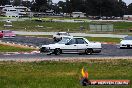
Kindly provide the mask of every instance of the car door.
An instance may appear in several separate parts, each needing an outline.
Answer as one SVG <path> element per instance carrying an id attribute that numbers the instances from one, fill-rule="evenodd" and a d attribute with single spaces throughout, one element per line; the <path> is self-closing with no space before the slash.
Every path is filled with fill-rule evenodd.
<path id="1" fill-rule="evenodd" d="M 76 39 L 72 39 L 66 44 L 65 45 L 62 50 L 63 52 L 68 53 L 77 53 L 77 46 Z"/>
<path id="2" fill-rule="evenodd" d="M 81 53 L 85 52 L 86 48 L 87 50 L 88 44 L 83 38 L 78 38 L 76 39 L 77 43 L 77 51 Z"/>

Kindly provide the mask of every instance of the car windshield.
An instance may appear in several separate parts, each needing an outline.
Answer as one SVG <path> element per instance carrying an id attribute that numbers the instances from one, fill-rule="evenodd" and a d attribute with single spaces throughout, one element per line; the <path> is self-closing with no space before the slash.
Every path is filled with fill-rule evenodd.
<path id="1" fill-rule="evenodd" d="M 69 33 L 57 33 L 57 35 L 69 35 Z"/>
<path id="2" fill-rule="evenodd" d="M 132 40 L 132 36 L 128 36 L 123 39 L 124 40 Z"/>
<path id="3" fill-rule="evenodd" d="M 63 33 L 60 35 L 70 35 L 67 33 Z"/>
<path id="4" fill-rule="evenodd" d="M 69 42 L 71 38 L 65 37 L 63 38 L 62 39 L 62 40 L 57 43 L 59 44 L 65 44 Z"/>

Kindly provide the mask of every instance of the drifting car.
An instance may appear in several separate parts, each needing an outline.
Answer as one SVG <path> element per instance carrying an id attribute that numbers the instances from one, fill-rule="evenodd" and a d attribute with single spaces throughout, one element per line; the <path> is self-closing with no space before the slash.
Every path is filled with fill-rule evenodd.
<path id="1" fill-rule="evenodd" d="M 3 30 L 0 32 L 1 38 L 13 38 L 17 35 L 13 34 L 15 33 L 10 30 Z"/>
<path id="2" fill-rule="evenodd" d="M 132 48 L 132 36 L 129 36 L 125 37 L 125 38 L 121 40 L 120 44 L 120 48 Z"/>
<path id="3" fill-rule="evenodd" d="M 42 45 L 40 48 L 40 52 L 42 53 L 46 53 L 50 55 L 51 54 L 59 55 L 65 53 L 77 53 L 81 54 L 85 53 L 85 54 L 100 53 L 102 48 L 101 45 L 101 43 L 97 42 L 89 42 L 86 38 L 80 37 L 71 37 L 73 38 L 69 37 L 63 37 L 63 39 L 57 43 L 53 44 L 46 45 Z"/>
<path id="4" fill-rule="evenodd" d="M 53 36 L 54 41 L 58 41 L 56 42 L 60 41 L 63 37 L 70 37 L 71 35 L 69 33 L 65 32 L 59 32 L 54 35 Z"/>

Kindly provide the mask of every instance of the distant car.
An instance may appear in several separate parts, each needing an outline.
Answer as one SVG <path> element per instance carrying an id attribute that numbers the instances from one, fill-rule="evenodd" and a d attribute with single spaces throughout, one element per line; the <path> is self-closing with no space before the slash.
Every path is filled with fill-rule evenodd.
<path id="1" fill-rule="evenodd" d="M 128 36 L 123 39 L 122 40 L 120 43 L 120 48 L 132 48 L 132 36 Z"/>
<path id="2" fill-rule="evenodd" d="M 53 44 L 46 45 L 42 45 L 40 49 L 40 52 L 45 53 L 59 55 L 63 53 L 76 53 L 83 54 L 81 53 L 89 54 L 96 53 L 100 53 L 102 48 L 101 45 L 101 43 L 97 42 L 89 42 L 86 38 L 80 37 L 71 37 L 73 38 L 64 37 L 62 40 L 57 43 Z"/>
<path id="3" fill-rule="evenodd" d="M 10 30 L 2 30 L 1 33 L 1 38 L 14 38 L 16 36 L 15 33 Z"/>
<path id="4" fill-rule="evenodd" d="M 69 33 L 65 32 L 59 32 L 54 35 L 53 36 L 54 41 L 59 41 L 64 37 L 70 37 L 71 35 Z"/>
<path id="5" fill-rule="evenodd" d="M 3 34 L 0 30 L 0 38 L 3 38 Z"/>

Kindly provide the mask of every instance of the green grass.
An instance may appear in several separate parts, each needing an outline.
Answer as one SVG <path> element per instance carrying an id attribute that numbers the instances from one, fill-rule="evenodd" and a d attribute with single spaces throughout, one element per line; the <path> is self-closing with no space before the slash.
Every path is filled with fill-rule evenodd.
<path id="1" fill-rule="evenodd" d="M 34 49 L 27 48 L 23 48 L 11 46 L 5 45 L 0 44 L 0 52 L 21 52 L 32 51 Z"/>
<path id="2" fill-rule="evenodd" d="M 0 22 L 0 30 L 6 29 L 26 31 L 40 31 L 51 32 L 64 31 L 68 31 L 68 28 L 70 32 L 80 32 L 91 33 L 95 33 L 95 32 L 93 32 L 89 31 L 89 26 L 90 22 L 78 23 L 71 23 L 63 22 L 65 23 L 57 22 L 38 22 L 33 20 L 37 19 L 39 18 L 33 18 L 31 22 L 31 20 L 21 21 L 17 21 L 12 23 L 13 25 L 13 27 L 11 28 L 4 28 L 4 26 L 2 26 L 6 23 L 4 22 Z M 109 23 L 114 24 L 114 26 L 115 32 L 113 33 L 122 33 L 127 34 L 129 32 L 131 35 L 132 33 L 131 33 L 127 30 L 132 28 L 132 22 L 106 22 Z M 58 19 L 64 19 L 64 20 L 68 18 L 42 18 L 43 20 Z M 80 31 L 80 26 L 83 26 L 84 28 L 84 30 Z M 42 27 L 43 28 L 35 27 L 39 25 L 40 26 L 44 26 Z M 78 19 L 81 20 L 87 20 L 85 19 Z M 96 34 L 97 33 L 99 32 L 96 32 Z M 2 19 L 4 19 L 3 17 Z"/>
<path id="3" fill-rule="evenodd" d="M 86 38 L 90 41 L 101 42 L 109 42 L 116 43 L 120 43 L 121 39 L 120 41 L 120 38 L 113 38 L 101 37 L 88 37 Z"/>
<path id="4" fill-rule="evenodd" d="M 24 63 L 16 62 L 0 62 L 0 87 L 3 88 L 84 88 L 80 85 L 79 80 L 81 76 L 81 74 L 80 72 L 82 67 L 84 66 L 88 70 L 89 74 L 89 79 L 112 79 L 117 79 L 122 80 L 127 79 L 132 81 L 132 69 L 131 71 L 132 65 L 132 60 L 87 60 L 78 62 L 71 61 L 63 62 L 65 61 L 57 62 L 47 62 L 49 61 L 43 62 L 34 62 L 30 63 L 22 62 Z M 85 88 L 131 88 L 132 88 L 132 84 L 128 85 L 130 86 L 89 86 Z"/>
<path id="5" fill-rule="evenodd" d="M 46 18 L 41 18 L 41 20 L 45 21 L 46 20 L 50 20 L 52 19 L 57 20 L 55 19 L 60 20 L 79 20 L 88 21 L 88 19 L 84 18 L 75 18 L 63 17 L 44 17 Z M 40 18 L 33 17 L 32 20 L 35 20 Z"/>
<path id="6" fill-rule="evenodd" d="M 8 29 L 15 30 L 19 30 L 23 31 L 21 30 L 26 31 L 43 31 L 48 32 L 53 31 L 51 32 L 64 31 L 68 31 L 68 28 L 70 32 L 81 32 L 80 30 L 80 26 L 83 25 L 85 29 L 88 29 L 88 24 L 90 23 L 82 23 L 84 24 L 78 23 L 67 23 L 53 22 L 39 22 L 27 20 L 28 21 L 20 22 L 22 21 L 16 22 L 14 22 L 12 23 L 13 27 L 11 28 L 5 28 Z M 4 22 L 0 22 L 0 30 L 1 30 L 5 29 L 3 25 L 4 25 Z M 40 28 L 39 28 L 35 26 L 39 26 L 37 25 L 42 26 L 44 27 Z M 88 30 L 83 30 L 82 32 L 86 32 Z"/>
<path id="7" fill-rule="evenodd" d="M 17 23 L 19 22 L 14 22 L 14 27 L 17 27 L 15 29 L 19 28 L 20 26 L 22 30 L 26 30 L 39 31 L 48 31 L 46 32 L 53 31 L 53 32 L 60 31 L 68 31 L 68 29 L 73 32 L 77 31 L 81 31 L 79 29 L 81 24 L 79 23 L 65 23 L 51 22 L 41 22 L 31 21 L 27 21 L 25 22 L 21 22 Z M 34 27 L 38 25 L 43 26 L 43 28 L 40 28 Z M 86 26 L 84 27 L 87 28 L 86 25 L 89 23 L 86 23 L 82 25 Z M 24 29 L 25 28 L 27 29 Z"/>
<path id="8" fill-rule="evenodd" d="M 114 28 L 117 29 L 132 29 L 132 22 L 114 22 Z"/>

